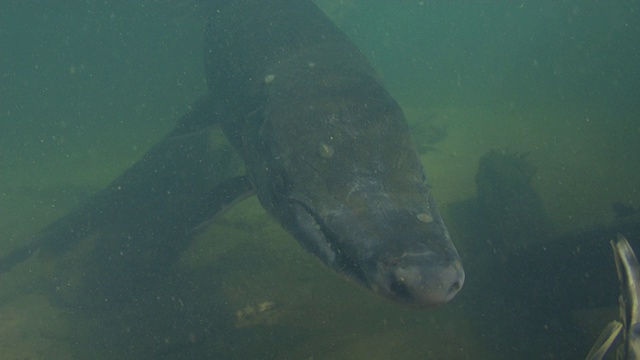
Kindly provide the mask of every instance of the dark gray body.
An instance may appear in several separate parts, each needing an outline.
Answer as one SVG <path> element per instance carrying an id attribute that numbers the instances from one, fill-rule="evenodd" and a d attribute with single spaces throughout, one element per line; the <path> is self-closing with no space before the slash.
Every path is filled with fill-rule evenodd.
<path id="1" fill-rule="evenodd" d="M 219 2 L 206 34 L 205 63 L 211 95 L 180 120 L 178 127 L 112 184 L 92 197 L 84 206 L 47 227 L 28 244 L 0 260 L 0 269 L 5 271 L 41 247 L 59 253 L 79 241 L 94 241 L 95 247 L 88 258 L 87 284 L 103 298 L 128 296 L 162 276 L 187 243 L 194 227 L 255 191 L 263 207 L 307 249 L 324 263 L 387 298 L 416 307 L 432 307 L 450 300 L 462 286 L 465 277 L 459 258 L 430 194 L 420 162 L 411 142 L 404 114 L 378 80 L 367 60 L 312 2 L 301 0 L 239 0 Z M 220 123 L 226 136 L 244 162 L 247 176 L 237 176 L 238 163 L 226 147 L 210 144 L 214 124 Z"/>
<path id="2" fill-rule="evenodd" d="M 462 286 L 464 275 L 458 256 L 429 192 L 418 156 L 411 142 L 406 121 L 401 109 L 380 83 L 372 67 L 352 42 L 310 1 L 290 0 L 265 1 L 257 0 L 230 1 L 218 8 L 207 32 L 205 57 L 208 83 L 214 95 L 222 100 L 223 128 L 228 138 L 243 158 L 249 179 L 253 183 L 261 203 L 304 246 L 332 268 L 353 278 L 382 295 L 413 306 L 428 307 L 448 301 Z"/>

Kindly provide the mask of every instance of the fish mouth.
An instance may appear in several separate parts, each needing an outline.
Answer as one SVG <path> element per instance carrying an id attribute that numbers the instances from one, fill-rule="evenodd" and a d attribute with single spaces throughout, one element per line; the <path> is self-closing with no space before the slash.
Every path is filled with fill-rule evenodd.
<path id="1" fill-rule="evenodd" d="M 405 253 L 400 256 L 389 261 L 379 261 L 375 278 L 371 281 L 374 285 L 371 289 L 383 296 L 412 307 L 423 308 L 432 308 L 446 303 L 455 297 L 464 284 L 465 276 L 461 263 L 458 259 L 447 261 L 440 260 L 436 254 L 430 251 L 418 253 Z"/>
<path id="2" fill-rule="evenodd" d="M 437 251 L 430 249 L 421 243 L 417 246 L 402 250 L 403 241 L 396 240 L 403 235 L 403 230 L 387 226 L 393 233 L 381 236 L 371 236 L 371 229 L 363 229 L 363 224 L 344 207 L 339 207 L 329 211 L 315 211 L 307 202 L 296 199 L 291 204 L 296 222 L 292 233 L 305 248 L 316 255 L 327 265 L 336 271 L 345 275 L 377 294 L 394 302 L 417 308 L 432 308 L 450 301 L 459 291 L 464 283 L 465 274 L 457 253 L 446 232 L 445 244 L 439 244 Z"/>

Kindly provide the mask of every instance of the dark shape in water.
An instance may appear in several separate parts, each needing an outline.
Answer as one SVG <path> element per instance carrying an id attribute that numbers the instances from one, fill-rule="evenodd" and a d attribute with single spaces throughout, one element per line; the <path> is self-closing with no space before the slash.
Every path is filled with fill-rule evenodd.
<path id="1" fill-rule="evenodd" d="M 551 223 L 543 208 L 541 199 L 534 189 L 531 182 L 536 172 L 536 168 L 526 159 L 527 155 L 492 150 L 481 158 L 475 180 L 477 189 L 478 214 L 485 225 L 483 229 L 483 236 L 495 246 L 512 251 L 533 239 L 542 239 L 551 232 Z"/>
<path id="2" fill-rule="evenodd" d="M 616 219 L 621 219 L 625 218 L 630 217 L 638 213 L 638 212 L 633 206 L 625 204 L 621 202 L 616 202 L 612 204 L 612 209 L 614 212 Z"/>
<path id="3" fill-rule="evenodd" d="M 283 225 L 303 246 L 330 267 L 387 298 L 411 306 L 427 308 L 447 302 L 458 292 L 464 281 L 463 268 L 427 186 L 421 164 L 410 139 L 407 122 L 399 106 L 380 83 L 372 67 L 351 41 L 309 0 L 240 0 L 219 2 L 207 32 L 205 54 L 207 79 L 212 95 L 184 117 L 174 131 L 106 189 L 94 196 L 86 205 L 43 230 L 31 244 L 2 261 L 4 270 L 41 246 L 64 251 L 76 241 L 92 239 L 96 242 L 88 264 L 95 269 L 86 284 L 96 292 L 116 293 L 124 298 L 163 274 L 168 265 L 188 243 L 186 233 L 210 216 L 220 213 L 255 190 L 262 206 Z M 235 167 L 227 150 L 209 143 L 212 123 L 220 123 L 227 138 L 243 160 L 247 176 L 229 178 Z"/>

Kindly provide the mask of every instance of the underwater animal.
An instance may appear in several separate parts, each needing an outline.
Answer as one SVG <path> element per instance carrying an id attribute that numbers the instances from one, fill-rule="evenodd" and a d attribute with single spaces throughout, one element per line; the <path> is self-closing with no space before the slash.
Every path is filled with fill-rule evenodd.
<path id="1" fill-rule="evenodd" d="M 40 248 L 60 254 L 79 241 L 93 241 L 96 248 L 90 255 L 89 265 L 103 266 L 97 292 L 110 287 L 123 291 L 126 280 L 139 287 L 160 274 L 187 244 L 193 228 L 255 192 L 261 204 L 300 244 L 329 267 L 386 298 L 417 308 L 431 308 L 451 300 L 464 284 L 464 273 L 459 257 L 430 192 L 420 160 L 411 141 L 407 122 L 399 105 L 385 89 L 372 66 L 354 44 L 309 0 L 233 0 L 213 2 L 215 8 L 205 36 L 205 70 L 210 93 L 180 120 L 176 128 L 114 182 L 91 198 L 86 204 L 45 228 L 27 245 L 0 259 L 0 269 L 6 271 Z M 233 153 L 225 146 L 213 145 L 211 139 L 218 124 L 242 161 L 246 174 L 237 174 Z"/>
<path id="2" fill-rule="evenodd" d="M 640 266 L 633 250 L 624 236 L 619 234 L 616 241 L 611 241 L 618 277 L 620 282 L 621 294 L 619 298 L 621 323 L 615 320 L 609 323 L 603 330 L 587 356 L 587 360 L 596 360 L 603 359 L 612 346 L 617 337 L 622 333 L 616 355 L 616 359 L 635 360 L 640 359 Z"/>

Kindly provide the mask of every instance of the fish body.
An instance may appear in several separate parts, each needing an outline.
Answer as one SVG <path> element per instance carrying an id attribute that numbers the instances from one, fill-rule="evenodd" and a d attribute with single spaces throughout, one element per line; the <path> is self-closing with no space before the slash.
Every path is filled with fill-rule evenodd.
<path id="1" fill-rule="evenodd" d="M 128 297 L 162 277 L 189 242 L 193 230 L 255 192 L 262 206 L 309 251 L 327 266 L 383 296 L 400 303 L 421 308 L 435 307 L 452 299 L 465 281 L 460 259 L 429 190 L 420 160 L 412 143 L 405 116 L 362 53 L 310 0 L 233 0 L 216 2 L 205 38 L 205 69 L 210 93 L 194 105 L 171 132 L 109 186 L 95 194 L 87 203 L 39 232 L 31 242 L 0 259 L 0 271 L 6 271 L 40 249 L 60 254 L 80 242 L 93 242 L 96 246 L 87 257 L 86 288 L 101 298 Z M 212 141 L 219 125 L 240 159 L 224 143 Z M 239 160 L 243 162 L 246 174 L 237 174 Z"/>
<path id="2" fill-rule="evenodd" d="M 410 137 L 407 121 L 400 107 L 386 90 L 373 68 L 361 52 L 311 1 L 287 0 L 266 1 L 243 0 L 228 2 L 216 11 L 206 34 L 205 58 L 208 84 L 213 95 L 221 97 L 223 130 L 243 159 L 248 176 L 263 207 L 307 249 L 328 266 L 386 297 L 415 307 L 431 307 L 448 301 L 459 291 L 465 279 L 459 257 L 427 186 L 424 171 Z"/>

